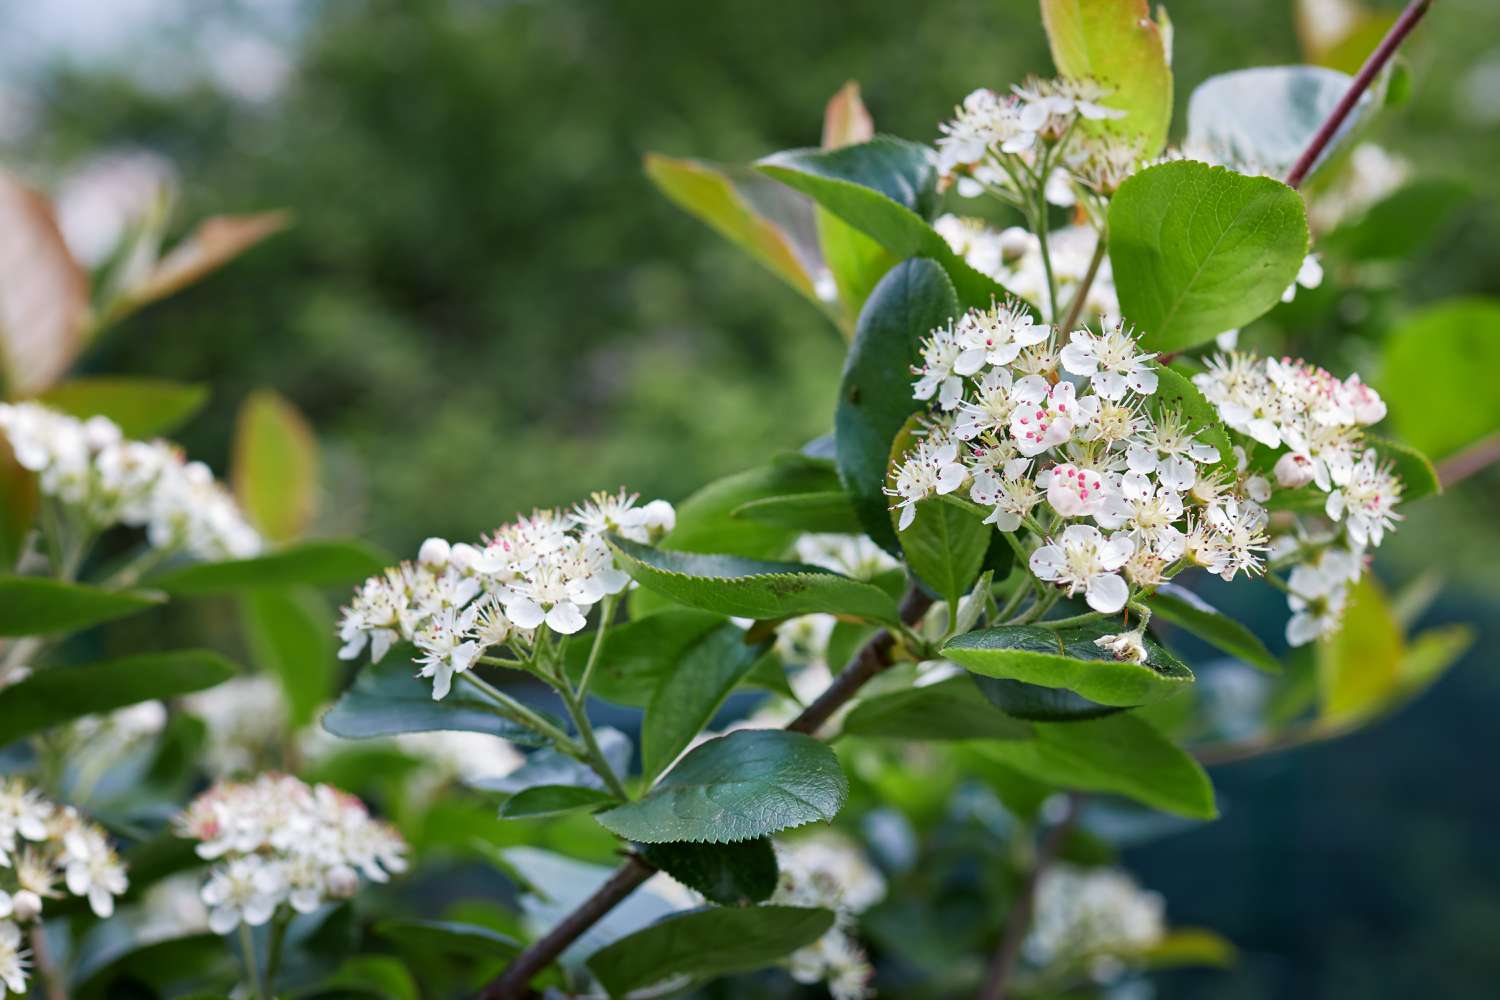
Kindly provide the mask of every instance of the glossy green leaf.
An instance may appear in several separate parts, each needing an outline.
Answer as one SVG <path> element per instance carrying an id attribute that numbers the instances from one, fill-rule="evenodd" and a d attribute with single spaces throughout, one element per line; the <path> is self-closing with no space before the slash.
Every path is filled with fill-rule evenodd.
<path id="1" fill-rule="evenodd" d="M 203 596 L 231 594 L 257 588 L 303 585 L 321 587 L 353 585 L 384 570 L 392 561 L 377 549 L 363 542 L 347 540 L 305 542 L 249 559 L 197 564 L 155 575 L 146 583 L 175 596 Z"/>
<path id="2" fill-rule="evenodd" d="M 1020 681 L 973 674 L 972 678 L 986 699 L 1006 714 L 1020 720 L 1047 722 L 1064 722 L 1098 718 L 1124 711 L 1122 707 L 1103 705 L 1085 698 L 1070 690 L 1031 684 Z"/>
<path id="3" fill-rule="evenodd" d="M 320 487 L 317 442 L 310 426 L 293 405 L 272 391 L 253 392 L 242 405 L 237 421 L 231 477 L 235 495 L 248 518 L 267 538 L 281 543 L 303 536 L 316 512 Z"/>
<path id="4" fill-rule="evenodd" d="M 1146 168 L 1124 182 L 1111 203 L 1109 213 L 1109 254 L 1124 316 L 1138 328 L 1144 348 L 1168 353 L 1194 346 L 1232 328 L 1242 327 L 1271 309 L 1294 280 L 1308 248 L 1309 235 L 1301 196 L 1279 181 L 1264 177 L 1253 177 L 1191 161 L 1177 161 Z"/>
<path id="5" fill-rule="evenodd" d="M 755 499 L 742 504 L 732 511 L 731 516 L 738 519 L 747 519 L 775 525 L 800 532 L 859 534 L 862 528 L 851 504 L 849 496 L 841 490 L 836 490 L 793 494 Z"/>
<path id="6" fill-rule="evenodd" d="M 830 820 L 843 805 L 849 786 L 831 749 L 811 737 L 783 730 L 739 730 L 703 743 L 687 754 L 642 798 L 597 815 L 599 822 L 618 836 L 643 843 L 688 842 L 729 843 L 761 837 L 814 822 Z"/>
<path id="7" fill-rule="evenodd" d="M 676 527 L 660 541 L 663 547 L 678 551 L 733 554 L 755 558 L 776 558 L 784 555 L 799 532 L 796 528 L 767 521 L 737 516 L 737 512 L 748 503 L 775 497 L 841 490 L 838 475 L 831 462 L 799 455 L 786 455 L 768 465 L 732 475 L 705 485 L 677 506 Z"/>
<path id="8" fill-rule="evenodd" d="M 0 636 L 40 635 L 81 630 L 104 622 L 135 614 L 163 603 L 165 598 L 160 594 L 138 591 L 114 591 L 92 586 L 39 577 L 0 576 Z"/>
<path id="9" fill-rule="evenodd" d="M 1194 155 L 1202 155 L 1241 171 L 1284 178 L 1353 81 L 1349 75 L 1322 66 L 1259 66 L 1209 77 L 1195 89 L 1189 101 L 1187 131 L 1184 148 Z M 1372 94 L 1366 91 L 1313 168 L 1322 167 L 1377 105 Z"/>
<path id="10" fill-rule="evenodd" d="M 396 650 L 379 663 L 363 665 L 354 682 L 323 715 L 322 727 L 331 734 L 350 740 L 395 735 L 399 733 L 450 730 L 486 733 L 527 745 L 537 745 L 540 741 L 534 732 L 498 715 L 495 709 L 475 695 L 470 695 L 462 681 L 455 679 L 454 688 L 444 700 L 433 700 L 431 680 L 416 677 L 416 667 Z"/>
<path id="11" fill-rule="evenodd" d="M 813 198 L 820 206 L 883 246 L 898 261 L 922 256 L 938 263 L 950 279 L 959 301 L 966 307 L 988 307 L 993 299 L 1005 299 L 1007 291 L 992 279 L 969 266 L 927 222 L 924 217 L 882 191 L 841 175 L 826 158 L 849 152 L 843 149 L 829 155 L 794 151 L 769 157 L 757 163 L 758 170 Z M 899 195 L 909 190 L 914 196 L 917 190 L 906 182 L 892 182 L 885 185 Z M 925 200 L 918 198 L 916 204 L 925 204 Z"/>
<path id="12" fill-rule="evenodd" d="M 1392 422 L 1400 439 L 1435 459 L 1443 459 L 1500 430 L 1500 394 L 1494 391 L 1492 374 L 1500 365 L 1500 300 L 1472 298 L 1448 301 L 1420 311 L 1399 325 L 1386 340 L 1380 391 L 1388 405 Z"/>
<path id="13" fill-rule="evenodd" d="M 1172 114 L 1173 92 L 1169 38 L 1151 17 L 1147 0 L 1041 0 L 1041 11 L 1054 62 L 1061 75 L 1078 78 L 1092 78 L 1112 92 L 1100 103 L 1125 112 L 1124 117 L 1106 121 L 1080 121 L 1080 127 L 1087 133 L 1107 133 L 1139 137 L 1142 154 L 1155 157 L 1165 143 Z"/>
<path id="14" fill-rule="evenodd" d="M 976 751 L 1019 771 L 1029 778 L 1062 788 L 1122 795 L 1161 810 L 1194 819 L 1213 819 L 1217 815 L 1212 786 L 1202 768 L 1187 754 L 1145 722 L 1129 713 L 1122 713 L 1086 721 L 1034 724 L 1036 739 L 973 744 Z"/>
<path id="15" fill-rule="evenodd" d="M 897 536 L 905 562 L 912 573 L 943 600 L 954 604 L 970 591 L 985 562 L 994 529 L 983 521 L 986 515 L 935 497 L 918 503 L 912 521 L 905 530 L 897 530 Z M 888 465 L 887 484 L 894 485 L 895 471 L 916 443 L 922 415 L 912 415 L 903 426 L 893 444 Z M 887 512 L 893 526 L 899 522 L 899 514 L 894 510 Z"/>
<path id="16" fill-rule="evenodd" d="M 234 675 L 234 665 L 217 654 L 203 649 L 160 653 L 149 653 L 75 667 L 55 667 L 42 670 L 0 691 L 0 732 L 7 743 L 84 716 L 108 712 L 145 701 L 170 699 L 216 686 Z"/>
<path id="17" fill-rule="evenodd" d="M 1280 673 L 1281 665 L 1259 638 L 1243 624 L 1217 610 L 1192 591 L 1174 584 L 1164 584 L 1147 602 L 1155 617 L 1175 624 L 1226 653 L 1269 673 Z"/>
<path id="18" fill-rule="evenodd" d="M 642 773 L 647 783 L 668 766 L 711 721 L 733 689 L 744 680 L 769 645 L 764 642 L 747 644 L 745 631 L 732 624 L 725 623 L 688 648 L 670 673 L 664 677 L 647 706 L 641 730 Z"/>
<path id="19" fill-rule="evenodd" d="M 1401 687 L 1401 666 L 1405 651 L 1405 640 L 1382 590 L 1372 574 L 1366 573 L 1358 582 L 1351 586 L 1340 630 L 1316 644 L 1320 699 L 1319 719 L 1328 724 L 1343 724 L 1373 716 L 1385 708 L 1398 694 Z"/>
<path id="20" fill-rule="evenodd" d="M 940 683 L 893 692 L 859 701 L 844 720 L 842 732 L 854 736 L 929 741 L 1026 739 L 1031 737 L 1031 728 L 998 710 L 987 700 L 969 677 L 955 677 Z"/>
<path id="21" fill-rule="evenodd" d="M 817 940 L 833 926 L 834 914 L 829 910 L 779 906 L 759 906 L 744 908 L 712 908 L 671 915 L 596 952 L 587 961 L 590 970 L 612 997 L 621 997 L 669 980 L 684 985 L 701 980 L 762 968 Z"/>
<path id="22" fill-rule="evenodd" d="M 146 439 L 165 434 L 181 426 L 197 413 L 208 400 L 209 392 L 207 386 L 144 376 L 96 376 L 70 379 L 53 387 L 39 397 L 39 401 L 56 410 L 81 418 L 104 416 L 113 421 L 127 438 Z"/>
<path id="23" fill-rule="evenodd" d="M 741 906 L 761 902 L 769 898 L 777 887 L 779 871 L 774 849 L 768 837 L 728 844 L 665 843 L 641 845 L 640 852 L 643 858 L 684 885 L 700 893 L 711 902 L 727 906 Z"/>
<path id="24" fill-rule="evenodd" d="M 1367 433 L 1365 443 L 1375 450 L 1381 460 L 1390 462 L 1395 472 L 1402 482 L 1401 501 L 1405 503 L 1443 492 L 1436 470 L 1430 460 L 1420 452 L 1399 442 Z"/>
<path id="25" fill-rule="evenodd" d="M 334 640 L 336 633 L 334 615 L 326 600 L 318 591 L 306 588 L 251 590 L 241 598 L 242 620 L 253 660 L 263 670 L 277 677 L 286 696 L 291 722 L 299 727 L 312 721 L 317 711 L 331 695 L 336 662 Z"/>
<path id="26" fill-rule="evenodd" d="M 519 952 L 521 944 L 506 935 L 484 926 L 459 922 L 432 920 L 386 919 L 376 924 L 374 930 L 380 936 L 403 948 L 409 948 L 426 953 L 484 958 L 506 958 Z"/>
<path id="27" fill-rule="evenodd" d="M 518 792 L 501 805 L 499 816 L 504 819 L 531 819 L 562 815 L 572 812 L 595 809 L 616 802 L 614 795 L 599 789 L 572 785 L 538 785 Z"/>
<path id="28" fill-rule="evenodd" d="M 889 498 L 884 494 L 889 460 L 895 440 L 910 416 L 922 407 L 912 396 L 911 367 L 920 360 L 919 342 L 958 313 L 954 288 L 942 269 L 930 259 L 913 259 L 899 265 L 883 278 L 865 305 L 842 376 L 836 414 L 836 450 L 839 475 L 869 536 L 894 555 L 901 551 L 889 513 Z"/>
<path id="29" fill-rule="evenodd" d="M 723 615 L 683 608 L 670 608 L 640 619 L 611 626 L 605 636 L 590 685 L 591 694 L 616 704 L 645 708 L 664 679 L 672 674 L 689 650 L 727 622 Z M 570 637 L 564 642 L 564 658 L 569 675 L 576 683 L 581 676 L 595 638 L 593 631 Z"/>
<path id="30" fill-rule="evenodd" d="M 1422 178 L 1407 184 L 1373 205 L 1357 218 L 1343 222 L 1317 241 L 1321 253 L 1357 261 L 1393 261 L 1413 256 L 1429 246 L 1454 219 L 1460 209 L 1472 196 L 1467 186 L 1457 181 L 1439 178 Z"/>
<path id="31" fill-rule="evenodd" d="M 937 173 L 928 148 L 919 144 L 888 136 L 880 136 L 863 143 L 831 149 L 795 149 L 776 153 L 759 161 L 757 167 L 775 176 L 775 171 L 792 171 L 828 180 L 857 185 L 879 193 L 889 200 L 924 219 L 932 218 L 938 206 Z"/>
<path id="32" fill-rule="evenodd" d="M 975 673 L 1047 687 L 1065 688 L 1101 705 L 1130 706 L 1145 704 L 1175 696 L 1190 686 L 1194 677 L 1188 667 L 1148 636 L 1144 639 L 1149 658 L 1145 664 L 1118 660 L 1111 652 L 1094 644 L 1097 638 L 1124 630 L 1117 621 L 1091 622 L 1059 630 L 1030 625 L 1001 626 L 958 635 L 943 648 L 942 656 Z"/>
<path id="33" fill-rule="evenodd" d="M 844 614 L 885 622 L 896 622 L 898 615 L 895 601 L 878 587 L 817 567 L 794 563 L 774 563 L 726 555 L 708 555 L 662 550 L 613 536 L 607 539 L 622 567 L 645 588 L 656 590 L 680 604 L 726 615 L 763 619 L 774 619 L 812 613 Z"/>

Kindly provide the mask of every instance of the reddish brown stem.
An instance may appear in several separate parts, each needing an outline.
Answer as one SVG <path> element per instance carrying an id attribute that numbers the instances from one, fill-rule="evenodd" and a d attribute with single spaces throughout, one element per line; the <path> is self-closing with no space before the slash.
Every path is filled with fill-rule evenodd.
<path id="1" fill-rule="evenodd" d="M 631 854 L 598 890 L 538 940 L 529 945 L 480 995 L 480 1000 L 517 1000 L 534 995 L 529 983 L 589 929 L 658 870 L 638 855 Z M 883 630 L 866 642 L 820 697 L 784 728 L 813 735 L 860 687 L 891 664 L 895 638 L 891 631 Z M 920 619 L 931 605 L 933 600 L 912 587 L 899 608 L 902 622 L 910 625 Z"/>
<path id="2" fill-rule="evenodd" d="M 1412 0 L 1359 70 L 1347 91 L 1317 131 L 1286 177 L 1286 183 L 1293 188 L 1299 187 L 1333 139 L 1361 97 L 1370 87 L 1376 77 L 1432 5 L 1432 0 Z"/>
<path id="3" fill-rule="evenodd" d="M 1450 488 L 1500 460 L 1500 433 L 1482 439 L 1464 450 L 1442 461 L 1436 468 L 1439 481 L 1444 489 Z"/>

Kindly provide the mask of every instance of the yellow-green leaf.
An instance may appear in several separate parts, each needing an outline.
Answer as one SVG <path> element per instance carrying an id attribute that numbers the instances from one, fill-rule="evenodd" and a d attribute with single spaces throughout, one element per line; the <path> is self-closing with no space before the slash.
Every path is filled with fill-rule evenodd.
<path id="1" fill-rule="evenodd" d="M 1402 682 L 1401 666 L 1405 651 L 1404 639 L 1383 591 L 1372 575 L 1368 573 L 1350 589 L 1341 630 L 1318 643 L 1317 656 L 1321 706 L 1320 717 L 1325 724 L 1340 724 L 1358 721 L 1378 713 L 1398 694 Z"/>
<path id="2" fill-rule="evenodd" d="M 240 411 L 237 424 L 232 471 L 233 490 L 249 518 L 266 537 L 276 541 L 288 541 L 303 534 L 316 512 L 319 487 L 317 442 L 307 422 L 291 404 L 271 391 L 258 391 L 247 398 Z"/>
<path id="3" fill-rule="evenodd" d="M 1054 63 L 1061 74 L 1071 77 L 1092 78 L 1113 92 L 1101 102 L 1126 113 L 1120 119 L 1081 123 L 1084 129 L 1140 137 L 1143 155 L 1154 156 L 1165 144 L 1171 119 L 1173 85 L 1169 44 L 1160 25 L 1151 18 L 1147 0 L 1041 0 L 1041 9 Z"/>

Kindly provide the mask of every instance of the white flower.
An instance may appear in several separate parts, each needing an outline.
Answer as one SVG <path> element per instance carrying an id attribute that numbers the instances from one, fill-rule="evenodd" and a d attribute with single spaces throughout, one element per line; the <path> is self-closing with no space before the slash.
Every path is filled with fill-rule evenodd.
<path id="1" fill-rule="evenodd" d="M 1293 614 L 1286 627 L 1286 639 L 1291 646 L 1301 646 L 1338 631 L 1347 599 L 1348 585 L 1358 579 L 1363 564 L 1358 555 L 1347 550 L 1331 549 L 1323 551 L 1314 562 L 1295 566 L 1288 578 L 1288 605 Z"/>
<path id="2" fill-rule="evenodd" d="M 440 700 L 448 694 L 454 674 L 468 671 L 483 652 L 483 647 L 469 635 L 479 611 L 479 605 L 471 605 L 460 613 L 451 608 L 442 610 L 414 635 L 413 642 L 421 652 L 416 662 L 421 664 L 420 676 L 433 678 L 433 700 Z"/>
<path id="3" fill-rule="evenodd" d="M 1039 966 L 1084 960 L 1100 956 L 1134 956 L 1150 948 L 1165 937 L 1164 902 L 1160 894 L 1143 891 L 1126 872 L 1115 869 L 1081 869 L 1058 863 L 1048 868 L 1038 881 L 1032 925 L 1023 947 L 1025 955 Z"/>
<path id="4" fill-rule="evenodd" d="M 10 856 L 17 850 L 17 838 L 38 842 L 47 840 L 49 835 L 48 823 L 55 807 L 37 791 L 30 788 L 20 778 L 10 778 L 0 788 L 0 865 L 10 866 Z"/>
<path id="5" fill-rule="evenodd" d="M 1105 484 L 1098 472 L 1090 469 L 1081 469 L 1069 462 L 1054 467 L 1046 473 L 1047 501 L 1061 517 L 1072 518 L 1087 516 L 1100 510 L 1107 496 Z"/>
<path id="6" fill-rule="evenodd" d="M 102 919 L 111 916 L 114 910 L 114 897 L 124 893 L 129 885 L 124 868 L 101 830 L 80 823 L 64 837 L 65 859 L 64 878 L 69 892 L 76 896 L 87 898 L 94 913 Z"/>
<path id="7" fill-rule="evenodd" d="M 1050 386 L 1042 376 L 1029 375 L 1016 382 L 1011 393 L 1013 407 L 1010 426 L 1011 436 L 1023 456 L 1032 457 L 1066 442 L 1071 436 L 1076 409 L 1075 388 L 1071 383 L 1063 381 Z"/>
<path id="8" fill-rule="evenodd" d="M 1117 660 L 1138 663 L 1146 663 L 1148 659 L 1148 652 L 1144 644 L 1142 630 L 1138 629 L 1132 631 L 1106 635 L 1094 640 L 1095 645 L 1110 652 Z"/>
<path id="9" fill-rule="evenodd" d="M 1017 302 L 995 303 L 987 310 L 971 310 L 962 317 L 954 329 L 955 342 L 962 349 L 954 369 L 961 375 L 973 375 L 984 364 L 995 366 L 1007 365 L 1014 361 L 1022 348 L 1043 342 L 1050 334 L 1050 327 L 1035 322 L 1026 308 Z"/>
<path id="10" fill-rule="evenodd" d="M 959 404 L 959 415 L 954 427 L 954 434 L 958 439 L 967 441 L 986 436 L 998 435 L 1008 424 L 1015 405 L 1011 397 L 1012 377 L 1008 369 L 1001 367 L 988 369 L 978 384 L 975 401 L 964 401 Z"/>
<path id="11" fill-rule="evenodd" d="M 1375 450 L 1367 450 L 1353 470 L 1346 485 L 1335 489 L 1328 496 L 1325 507 L 1326 514 L 1335 521 L 1343 520 L 1351 539 L 1361 546 L 1379 546 L 1386 531 L 1392 529 L 1396 521 L 1403 517 L 1393 510 L 1401 495 L 1402 483 L 1394 474 L 1390 464 L 1380 462 Z"/>
<path id="12" fill-rule="evenodd" d="M 954 119 L 939 126 L 942 134 L 937 141 L 937 166 L 941 174 L 950 175 L 958 168 L 978 165 L 993 150 L 1009 154 L 1020 153 L 1030 148 L 1035 140 L 1035 132 L 1022 126 L 1022 106 L 1015 100 L 986 89 L 979 89 L 970 93 L 956 110 Z"/>
<path id="13" fill-rule="evenodd" d="M 424 540 L 419 550 L 418 559 L 419 564 L 441 570 L 447 565 L 452 551 L 452 546 L 448 541 L 441 538 L 434 537 Z"/>
<path id="14" fill-rule="evenodd" d="M 1320 260 L 1316 254 L 1309 253 L 1305 257 L 1294 280 L 1285 290 L 1280 301 L 1284 303 L 1291 302 L 1295 297 L 1298 286 L 1313 290 L 1321 285 L 1324 275 Z"/>
<path id="15" fill-rule="evenodd" d="M 15 923 L 9 920 L 0 920 L 0 980 L 9 992 L 19 996 L 26 996 L 28 992 L 28 982 L 26 976 L 27 961 L 22 944 L 22 933 Z"/>
<path id="16" fill-rule="evenodd" d="M 1313 481 L 1314 475 L 1314 467 L 1312 461 L 1306 456 L 1291 452 L 1287 452 L 1278 459 L 1273 469 L 1273 473 L 1279 486 L 1285 489 L 1297 489 Z"/>
<path id="17" fill-rule="evenodd" d="M 1164 485 L 1154 485 L 1143 473 L 1127 472 L 1120 477 L 1119 493 L 1124 511 L 1124 523 L 1139 548 L 1147 549 L 1169 562 L 1182 556 L 1185 545 L 1185 535 L 1177 525 L 1183 516 L 1184 507 L 1180 493 Z M 1106 524 L 1107 527 L 1119 527 L 1114 524 Z"/>
<path id="18" fill-rule="evenodd" d="M 259 926 L 269 921 L 283 897 L 287 888 L 279 865 L 258 855 L 236 858 L 213 872 L 201 891 L 201 899 L 209 909 L 209 927 L 215 934 L 228 935 L 243 922 L 251 926 Z"/>
<path id="19" fill-rule="evenodd" d="M 1090 607 L 1102 613 L 1114 613 L 1124 607 L 1129 595 L 1129 588 L 1118 572 L 1134 551 L 1134 542 L 1121 534 L 1106 539 L 1095 527 L 1075 524 L 1065 528 L 1059 541 L 1039 547 L 1030 557 L 1030 569 L 1037 578 L 1066 587 L 1069 597 L 1082 590 Z"/>
<path id="20" fill-rule="evenodd" d="M 1089 377 L 1093 389 L 1102 398 L 1114 401 L 1122 399 L 1127 389 L 1142 395 L 1152 395 L 1157 389 L 1158 377 L 1150 364 L 1156 354 L 1139 352 L 1136 339 L 1121 323 L 1095 335 L 1085 328 L 1071 332 L 1069 343 L 1061 351 L 1059 356 L 1063 366 L 1070 374 Z"/>
<path id="21" fill-rule="evenodd" d="M 982 358 L 966 357 L 964 348 L 958 343 L 951 324 L 933 330 L 921 347 L 922 364 L 912 370 L 919 376 L 913 388 L 913 398 L 923 401 L 930 400 L 936 394 L 942 410 L 952 410 L 958 406 L 963 394 L 963 377 L 977 371 Z M 966 370 L 959 371 L 961 364 Z"/>
<path id="22" fill-rule="evenodd" d="M 989 471 L 975 472 L 969 495 L 975 503 L 994 508 L 983 523 L 994 524 L 999 531 L 1012 532 L 1018 529 L 1023 521 L 1041 500 L 1043 495 L 1026 473 L 1029 463 L 1022 459 L 1010 461 L 999 475 Z"/>
<path id="23" fill-rule="evenodd" d="M 885 489 L 886 494 L 901 499 L 893 506 L 901 510 L 897 530 L 904 531 L 910 526 L 915 516 L 917 503 L 931 496 L 948 494 L 959 488 L 967 477 L 967 470 L 958 460 L 958 444 L 939 437 L 929 437 L 922 440 L 909 452 L 896 473 L 894 488 Z"/>
<path id="24" fill-rule="evenodd" d="M 587 535 L 600 535 L 610 532 L 643 544 L 654 542 L 675 525 L 675 510 L 666 501 L 656 500 L 643 507 L 636 507 L 638 496 L 621 489 L 617 493 L 595 492 L 587 502 L 576 505 L 570 515 L 571 520 Z"/>

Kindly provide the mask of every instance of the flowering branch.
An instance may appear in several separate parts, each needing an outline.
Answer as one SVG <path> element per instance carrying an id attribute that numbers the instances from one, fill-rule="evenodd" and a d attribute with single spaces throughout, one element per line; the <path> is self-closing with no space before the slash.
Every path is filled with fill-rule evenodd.
<path id="1" fill-rule="evenodd" d="M 589 897 L 541 938 L 524 950 L 480 995 L 480 1000 L 517 1000 L 530 994 L 530 982 L 568 947 L 658 870 L 638 855 L 631 853 L 617 870 Z M 819 698 L 784 728 L 790 731 L 812 734 L 868 681 L 892 664 L 896 636 L 891 630 L 883 629 L 864 644 Z M 910 588 L 900 607 L 901 622 L 910 625 L 921 619 L 933 602 L 916 588 Z"/>
<path id="2" fill-rule="evenodd" d="M 1433 0 L 1412 0 L 1359 70 L 1347 91 L 1317 131 L 1286 177 L 1286 183 L 1293 188 L 1299 187 L 1337 133 L 1363 94 L 1368 90 L 1377 74 L 1384 68 L 1399 47 L 1431 6 Z"/>

